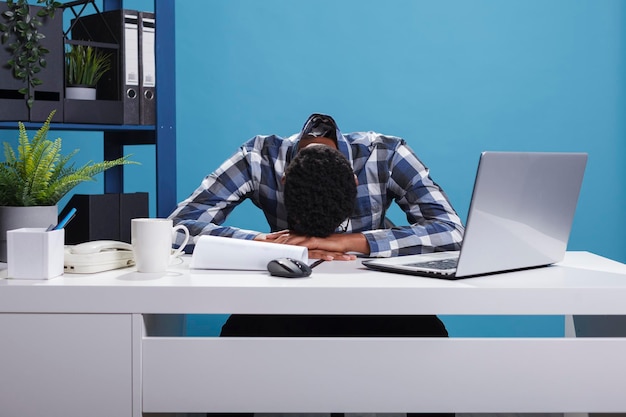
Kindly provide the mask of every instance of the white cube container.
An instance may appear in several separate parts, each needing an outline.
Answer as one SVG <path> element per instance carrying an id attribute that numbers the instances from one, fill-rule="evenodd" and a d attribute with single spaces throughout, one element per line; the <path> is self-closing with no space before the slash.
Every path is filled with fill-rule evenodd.
<path id="1" fill-rule="evenodd" d="M 8 277 L 22 279 L 49 279 L 62 275 L 64 270 L 64 229 L 48 231 L 44 228 L 22 228 L 7 231 L 7 257 Z"/>

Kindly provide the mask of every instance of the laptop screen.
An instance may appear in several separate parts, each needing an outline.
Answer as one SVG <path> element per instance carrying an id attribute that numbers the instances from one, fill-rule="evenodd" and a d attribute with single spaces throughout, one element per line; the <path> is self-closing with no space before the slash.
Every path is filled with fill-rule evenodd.
<path id="1" fill-rule="evenodd" d="M 367 267 L 387 271 L 452 279 L 548 265 L 562 260 L 566 251 L 588 155 L 584 153 L 491 152 L 483 152 L 480 157 L 462 245 L 460 252 L 442 252 L 362 261 Z M 456 267 L 439 270 L 437 265 L 449 257 L 456 259 Z"/>
<path id="2" fill-rule="evenodd" d="M 483 152 L 480 158 L 461 251 L 456 272 L 457 276 L 473 275 L 503 270 L 509 270 L 550 264 L 562 260 L 566 250 L 588 155 L 581 153 L 497 152 Z"/>

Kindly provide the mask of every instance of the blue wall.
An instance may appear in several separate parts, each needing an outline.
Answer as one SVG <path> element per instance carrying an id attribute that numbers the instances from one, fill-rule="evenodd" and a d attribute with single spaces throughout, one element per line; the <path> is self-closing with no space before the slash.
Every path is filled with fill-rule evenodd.
<path id="1" fill-rule="evenodd" d="M 623 1 L 515 1 L 483 0 L 465 1 L 367 0 L 317 1 L 313 9 L 309 3 L 286 0 L 240 0 L 218 1 L 187 0 L 177 3 L 177 42 L 178 198 L 184 198 L 242 142 L 257 133 L 295 133 L 312 111 L 332 113 L 343 131 L 375 130 L 404 137 L 431 170 L 434 177 L 444 188 L 462 217 L 466 216 L 478 155 L 482 150 L 584 151 L 591 155 L 570 242 L 570 250 L 587 250 L 626 262 L 625 220 L 623 214 L 626 199 L 624 65 L 625 14 Z M 266 230 L 266 223 L 253 206 L 235 211 L 230 223 Z M 201 13 L 208 21 L 200 25 L 193 19 Z M 396 212 L 394 221 L 404 221 Z"/>
<path id="2" fill-rule="evenodd" d="M 444 0 L 320 0 L 314 3 L 288 0 L 187 0 L 176 2 L 177 128 L 178 199 L 183 199 L 242 142 L 256 134 L 295 134 L 310 113 L 318 111 L 333 114 L 343 131 L 374 130 L 403 137 L 430 168 L 434 179 L 443 186 L 463 220 L 466 216 L 479 153 L 484 150 L 588 151 L 589 161 L 568 249 L 586 250 L 626 263 L 626 221 L 623 214 L 626 206 L 625 65 L 626 14 L 622 0 L 544 0 Z M 531 335 L 562 334 L 562 317 L 505 318 L 445 318 L 452 335 Z M 131 167 L 127 184 L 130 191 L 150 191 L 152 196 L 151 212 L 154 216 L 154 150 L 147 146 L 129 149 L 144 165 Z M 75 133 L 63 133 L 68 149 L 81 148 L 80 158 L 101 159 L 101 136 Z M 229 224 L 266 231 L 265 219 L 253 205 L 245 202 L 228 220 Z M 216 332 L 223 317 L 207 322 L 204 318 L 190 317 L 192 332 Z M 151 9 L 150 0 L 125 1 L 126 8 Z M 76 192 L 101 192 L 101 182 L 80 187 Z M 389 214 L 396 223 L 405 222 L 398 210 Z"/>
<path id="3" fill-rule="evenodd" d="M 322 0 L 314 3 L 285 0 L 241 0 L 215 1 L 189 0 L 177 3 L 177 40 L 178 196 L 183 199 L 243 141 L 258 133 L 289 135 L 297 131 L 311 111 L 332 113 L 343 131 L 374 130 L 404 137 L 444 188 L 462 217 L 466 217 L 478 156 L 484 150 L 585 151 L 591 155 L 568 249 L 590 251 L 624 262 L 626 258 L 625 220 L 623 214 L 626 201 L 624 67 L 625 14 L 623 1 L 510 1 Z M 562 335 L 563 317 L 471 318 L 445 317 L 452 335 Z M 228 223 L 264 231 L 268 229 L 263 218 L 252 204 L 245 204 L 233 213 Z M 398 224 L 405 220 L 397 210 L 390 215 Z M 197 15 L 207 21 L 198 25 Z"/>

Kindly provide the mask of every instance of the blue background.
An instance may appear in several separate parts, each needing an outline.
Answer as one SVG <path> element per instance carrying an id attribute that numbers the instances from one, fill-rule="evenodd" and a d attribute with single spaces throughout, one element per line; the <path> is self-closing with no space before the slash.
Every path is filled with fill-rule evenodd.
<path id="1" fill-rule="evenodd" d="M 568 250 L 586 250 L 626 263 L 626 247 L 624 210 L 626 206 L 625 75 L 625 3 L 620 0 L 542 0 L 442 0 L 320 0 L 314 3 L 288 0 L 185 0 L 176 2 L 176 84 L 177 151 L 178 200 L 187 197 L 206 175 L 232 154 L 236 147 L 255 134 L 289 135 L 298 131 L 310 112 L 323 112 L 333 115 L 343 131 L 372 130 L 404 137 L 448 195 L 463 220 L 466 216 L 479 154 L 483 150 L 536 151 L 588 151 L 589 160 Z M 563 335 L 563 317 L 444 317 L 452 336 L 530 336 Z M 126 148 L 143 165 L 127 167 L 126 191 L 150 191 L 151 213 L 155 216 L 154 151 L 149 145 Z M 102 159 L 101 133 L 53 132 L 64 138 L 64 150 L 81 148 L 77 161 Z M 269 230 L 261 213 L 251 203 L 243 203 L 228 220 L 228 224 L 264 231 Z M 190 334 L 216 333 L 223 317 L 189 317 Z M 102 193 L 102 178 L 96 183 L 76 187 L 76 193 Z M 150 0 L 124 1 L 125 8 L 152 10 Z M 388 214 L 397 224 L 406 222 L 398 209 Z M 0 139 L 14 141 L 15 133 L 0 130 Z"/>

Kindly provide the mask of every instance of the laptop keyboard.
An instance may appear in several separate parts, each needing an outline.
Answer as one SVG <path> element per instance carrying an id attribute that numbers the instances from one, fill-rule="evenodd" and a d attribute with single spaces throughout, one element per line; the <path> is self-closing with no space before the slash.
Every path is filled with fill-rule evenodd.
<path id="1" fill-rule="evenodd" d="M 453 269 L 457 267 L 457 263 L 458 259 L 456 258 L 449 258 L 445 259 L 429 261 L 419 262 L 407 264 L 407 266 L 419 267 L 420 268 L 441 269 L 439 270 Z"/>

